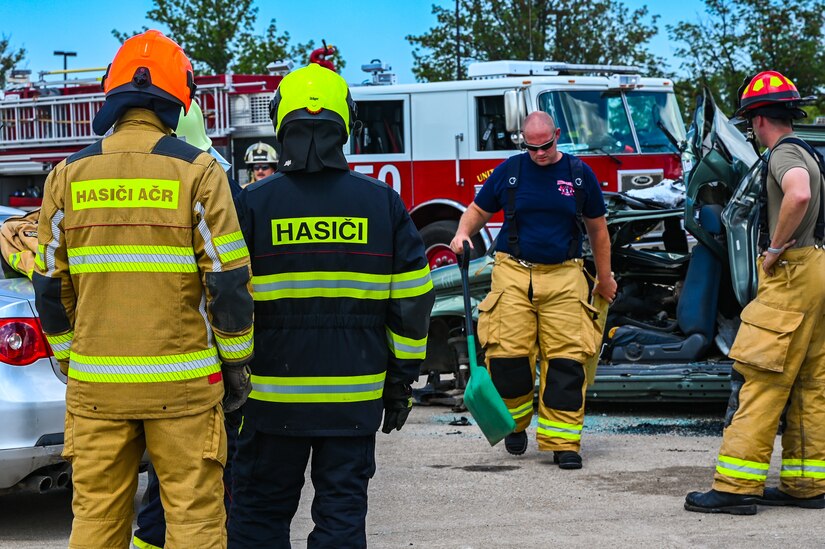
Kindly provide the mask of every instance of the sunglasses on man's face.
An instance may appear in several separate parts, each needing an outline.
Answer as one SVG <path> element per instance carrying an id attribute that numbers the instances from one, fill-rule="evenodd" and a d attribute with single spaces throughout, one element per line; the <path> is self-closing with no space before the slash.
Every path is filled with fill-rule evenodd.
<path id="1" fill-rule="evenodd" d="M 265 171 L 271 169 L 271 167 L 267 164 L 262 164 L 258 165 L 253 165 L 253 170 L 256 171 Z"/>
<path id="2" fill-rule="evenodd" d="M 531 151 L 536 152 L 540 150 L 546 151 L 553 147 L 555 143 L 556 139 L 555 137 L 547 142 L 543 144 L 538 145 L 534 145 L 526 143 L 527 142 L 522 143 L 522 148 Z"/>

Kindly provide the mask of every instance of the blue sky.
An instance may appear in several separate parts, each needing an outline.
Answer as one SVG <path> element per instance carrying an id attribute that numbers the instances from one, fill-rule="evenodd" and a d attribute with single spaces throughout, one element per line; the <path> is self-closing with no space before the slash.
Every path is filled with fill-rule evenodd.
<path id="1" fill-rule="evenodd" d="M 334 1 L 256 0 L 255 4 L 259 9 L 257 30 L 262 33 L 272 17 L 276 18 L 279 32 L 288 31 L 294 43 L 314 40 L 318 45 L 324 39 L 340 48 L 348 64 L 342 75 L 350 82 L 360 82 L 368 76 L 359 70 L 361 65 L 376 57 L 391 65 L 400 82 L 414 82 L 412 47 L 403 37 L 409 34 L 418 35 L 425 32 L 437 22 L 431 12 L 432 3 L 448 7 L 454 6 L 454 0 L 386 0 Z M 144 16 L 152 5 L 151 0 L 0 0 L 0 34 L 10 36 L 12 46 L 27 48 L 27 58 L 21 68 L 30 68 L 35 76 L 41 70 L 62 69 L 63 58 L 53 55 L 54 50 L 75 51 L 78 55 L 67 60 L 69 68 L 105 67 L 111 60 L 119 44 L 109 31 L 116 29 L 123 31 L 137 30 L 144 25 L 151 26 Z M 678 60 L 671 59 L 673 50 L 667 38 L 664 26 L 685 19 L 696 21 L 703 11 L 703 0 L 682 0 L 678 2 L 623 0 L 631 9 L 647 3 L 651 12 L 660 14 L 660 34 L 650 43 L 653 51 L 671 61 L 671 71 L 678 69 Z"/>

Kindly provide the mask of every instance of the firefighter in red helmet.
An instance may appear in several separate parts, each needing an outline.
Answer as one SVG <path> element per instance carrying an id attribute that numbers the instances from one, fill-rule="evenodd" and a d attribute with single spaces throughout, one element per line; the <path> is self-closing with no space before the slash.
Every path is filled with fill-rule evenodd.
<path id="1" fill-rule="evenodd" d="M 690 511 L 738 514 L 756 514 L 758 505 L 778 505 L 817 509 L 825 508 L 825 308 L 825 220 L 822 159 L 816 150 L 794 135 L 792 121 L 806 116 L 800 106 L 810 98 L 803 99 L 792 82 L 779 72 L 765 71 L 749 80 L 742 90 L 738 116 L 747 121 L 757 142 L 771 151 L 762 178 L 766 195 L 768 243 L 761 254 L 757 297 L 741 311 L 741 326 L 729 354 L 735 361 L 732 373 L 732 391 L 712 489 L 707 492 L 692 492 L 686 496 L 685 508 Z M 782 436 L 782 461 L 779 486 L 765 488 L 774 439 L 784 409 L 787 423 Z"/>
<path id="2" fill-rule="evenodd" d="M 69 547 L 129 548 L 138 468 L 145 450 L 156 468 L 167 523 L 166 548 L 227 546 L 222 476 L 227 454 L 224 412 L 240 407 L 251 389 L 246 363 L 252 358 L 253 340 L 249 256 L 240 230 L 224 170 L 211 155 L 172 136 L 182 110 L 189 111 L 195 89 L 191 65 L 181 47 L 158 31 L 150 30 L 128 39 L 118 51 L 104 78 L 105 103 L 94 119 L 93 128 L 101 136 L 114 124 L 114 133 L 65 159 L 48 175 L 39 222 L 39 243 L 33 280 L 37 307 L 45 334 L 67 378 L 64 457 L 73 464 L 73 520 Z"/>

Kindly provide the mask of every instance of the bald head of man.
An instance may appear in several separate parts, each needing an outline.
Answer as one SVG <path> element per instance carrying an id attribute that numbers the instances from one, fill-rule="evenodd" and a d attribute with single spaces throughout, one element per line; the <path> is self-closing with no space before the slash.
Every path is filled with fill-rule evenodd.
<path id="1" fill-rule="evenodd" d="M 560 135 L 560 131 L 555 125 L 553 118 L 545 112 L 537 111 L 529 114 L 525 119 L 523 130 L 524 144 L 533 162 L 540 166 L 546 166 L 558 162 L 561 158 L 561 154 L 557 148 L 557 140 Z"/>

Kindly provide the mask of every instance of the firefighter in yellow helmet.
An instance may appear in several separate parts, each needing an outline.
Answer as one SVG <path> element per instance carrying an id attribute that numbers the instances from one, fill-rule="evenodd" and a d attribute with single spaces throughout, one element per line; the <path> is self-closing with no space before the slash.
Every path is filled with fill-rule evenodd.
<path id="1" fill-rule="evenodd" d="M 825 319 L 825 220 L 822 159 L 814 149 L 794 135 L 792 121 L 806 116 L 800 105 L 809 98 L 802 99 L 793 83 L 781 73 L 766 70 L 749 80 L 743 90 L 737 115 L 749 122 L 757 142 L 771 151 L 762 180 L 767 201 L 767 244 L 761 252 L 757 296 L 741 313 L 741 325 L 729 354 L 735 361 L 732 373 L 732 391 L 712 491 L 688 493 L 684 507 L 690 511 L 737 514 L 756 514 L 758 505 L 776 505 L 818 509 L 825 508 Z M 779 487 L 765 487 L 775 435 L 784 409 L 787 415 L 782 440 L 782 461 Z"/>
<path id="2" fill-rule="evenodd" d="M 366 547 L 367 484 L 375 471 L 375 435 L 383 417 L 383 433 L 402 428 L 411 407 L 411 382 L 416 379 L 426 351 L 429 316 L 434 297 L 424 245 L 398 194 L 384 183 L 349 170 L 342 148 L 355 120 L 355 108 L 344 80 L 331 70 L 313 64 L 288 74 L 281 82 L 269 110 L 281 148 L 277 174 L 247 186 L 236 200 L 240 222 L 252 259 L 257 348 L 261 350 L 251 364 L 253 390 L 244 408 L 244 421 L 233 466 L 233 497 L 229 525 L 229 547 L 290 547 L 290 522 L 297 510 L 307 462 L 312 454 L 311 476 L 315 490 L 311 513 L 316 526 L 308 538 L 308 547 Z"/>
<path id="3" fill-rule="evenodd" d="M 248 147 L 244 156 L 244 161 L 247 166 L 249 173 L 248 182 L 258 181 L 274 174 L 277 166 L 278 156 L 275 148 L 268 144 L 263 142 L 259 142 Z"/>
<path id="4" fill-rule="evenodd" d="M 250 391 L 247 364 L 253 353 L 249 256 L 239 228 L 224 170 L 211 155 L 172 136 L 182 109 L 188 112 L 195 89 L 190 63 L 180 46 L 154 29 L 128 39 L 117 52 L 104 80 L 105 102 L 92 124 L 100 136 L 114 124 L 114 133 L 62 161 L 48 176 L 39 221 L 39 247 L 33 279 L 37 308 L 48 340 L 67 378 L 64 457 L 72 463 L 74 494 L 70 547 L 129 548 L 139 463 L 146 450 L 157 472 L 168 525 L 165 547 L 226 547 L 222 474 L 227 455 L 223 413 L 239 407 Z"/>

